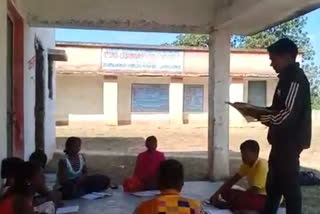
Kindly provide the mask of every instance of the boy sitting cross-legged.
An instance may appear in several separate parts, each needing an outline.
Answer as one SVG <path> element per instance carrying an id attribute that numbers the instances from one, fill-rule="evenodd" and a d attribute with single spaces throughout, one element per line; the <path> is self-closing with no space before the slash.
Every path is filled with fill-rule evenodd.
<path id="1" fill-rule="evenodd" d="M 259 212 L 263 210 L 265 204 L 266 196 L 266 181 L 268 169 L 268 165 L 267 161 L 259 158 L 259 145 L 256 141 L 252 140 L 247 140 L 241 144 L 240 148 L 242 157 L 242 164 L 239 171 L 231 178 L 223 184 L 221 188 L 219 188 L 217 192 L 214 193 L 210 200 L 213 205 L 219 208 L 231 209 L 233 211 L 255 211 Z M 246 177 L 248 181 L 249 187 L 246 191 L 232 189 L 232 186 L 238 182 L 242 177 Z"/>

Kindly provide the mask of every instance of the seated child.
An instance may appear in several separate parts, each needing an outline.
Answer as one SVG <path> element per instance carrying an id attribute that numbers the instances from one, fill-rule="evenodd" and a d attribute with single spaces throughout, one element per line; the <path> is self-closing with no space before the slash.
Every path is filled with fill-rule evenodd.
<path id="1" fill-rule="evenodd" d="M 3 160 L 1 164 L 1 177 L 2 179 L 6 179 L 6 182 L 3 187 L 0 195 L 1 195 L 5 194 L 9 187 L 14 185 L 15 173 L 16 175 L 17 169 L 25 162 L 22 159 L 14 157 L 10 157 Z"/>
<path id="2" fill-rule="evenodd" d="M 267 161 L 259 158 L 259 145 L 256 141 L 252 140 L 248 140 L 241 144 L 240 148 L 243 162 L 238 173 L 233 176 L 233 177 L 223 184 L 223 186 L 212 196 L 210 200 L 213 205 L 219 208 L 231 209 L 233 211 L 255 211 L 259 212 L 263 210 L 266 198 L 266 181 L 268 169 L 268 165 Z M 232 186 L 238 182 L 242 177 L 247 177 L 249 188 L 245 191 L 238 190 L 232 189 Z"/>
<path id="3" fill-rule="evenodd" d="M 57 180 L 64 199 L 73 199 L 84 195 L 93 192 L 101 191 L 108 188 L 110 183 L 110 179 L 107 176 L 99 175 L 88 176 L 86 162 L 83 155 L 79 154 L 81 147 L 81 139 L 77 137 L 71 137 L 67 139 L 65 146 L 65 151 L 66 156 L 62 159 L 59 162 L 57 177 Z"/>
<path id="4" fill-rule="evenodd" d="M 0 199 L 0 207 L 1 213 L 10 214 L 34 214 L 33 200 L 33 196 L 38 186 L 44 186 L 44 176 L 39 166 L 36 165 L 30 162 L 24 162 L 16 168 L 16 172 L 14 178 L 14 182 L 13 184 Z M 47 206 L 45 210 L 47 214 L 55 214 L 55 208 L 52 202 L 51 206 Z"/>
<path id="5" fill-rule="evenodd" d="M 165 157 L 163 153 L 156 150 L 157 148 L 157 140 L 155 136 L 151 136 L 146 139 L 145 145 L 148 151 L 140 153 L 137 158 L 133 177 L 129 178 L 125 180 L 123 185 L 124 191 L 128 192 L 132 192 L 157 189 L 158 187 L 157 183 L 158 169 L 161 162 L 165 160 Z"/>
<path id="6" fill-rule="evenodd" d="M 158 214 L 162 213 L 179 214 L 181 213 L 186 214 L 198 214 L 202 213 L 200 202 L 180 196 L 180 193 L 184 184 L 184 172 L 183 167 L 181 163 L 175 160 L 165 160 L 160 164 L 159 173 L 159 187 L 161 192 L 160 196 L 145 202 L 144 202 L 136 208 L 135 214 Z"/>
<path id="7" fill-rule="evenodd" d="M 36 149 L 36 151 L 31 154 L 29 158 L 29 161 L 33 162 L 37 164 L 39 164 L 42 169 L 46 169 L 45 168 L 47 161 L 47 156 L 44 151 L 40 149 Z"/>
<path id="8" fill-rule="evenodd" d="M 45 184 L 41 186 L 38 186 L 36 190 L 36 194 L 34 198 L 34 202 L 35 206 L 40 206 L 40 205 L 50 201 L 54 202 L 55 206 L 59 207 L 63 205 L 61 201 L 62 197 L 62 193 L 59 191 L 55 191 L 57 190 L 50 191 Z M 43 150 L 39 149 L 35 149 L 37 150 L 31 154 L 29 158 L 29 161 L 36 165 L 37 165 L 43 170 L 44 170 L 47 162 L 47 157 Z"/>

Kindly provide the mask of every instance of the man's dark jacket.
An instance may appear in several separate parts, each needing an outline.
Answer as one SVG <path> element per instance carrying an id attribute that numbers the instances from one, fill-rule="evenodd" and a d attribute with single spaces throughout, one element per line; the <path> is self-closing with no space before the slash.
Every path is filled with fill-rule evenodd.
<path id="1" fill-rule="evenodd" d="M 274 113 L 270 115 L 268 121 L 269 125 L 268 140 L 270 144 L 281 144 L 284 146 L 288 144 L 300 149 L 306 149 L 310 147 L 311 140 L 312 120 L 311 116 L 312 112 L 311 108 L 310 87 L 307 77 L 297 62 L 296 64 L 292 64 L 280 72 L 279 77 L 279 81 L 274 96 L 272 105 L 270 108 Z"/>

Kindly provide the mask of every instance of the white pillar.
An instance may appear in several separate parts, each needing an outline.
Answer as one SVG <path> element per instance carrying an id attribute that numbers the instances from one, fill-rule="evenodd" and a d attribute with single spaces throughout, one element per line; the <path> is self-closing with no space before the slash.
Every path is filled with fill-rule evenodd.
<path id="1" fill-rule="evenodd" d="M 107 125 L 118 125 L 118 86 L 117 77 L 111 76 L 105 76 L 104 78 L 103 95 L 104 115 L 106 122 Z"/>
<path id="2" fill-rule="evenodd" d="M 121 125 L 126 125 L 131 124 L 131 86 L 130 77 L 119 76 L 118 79 L 118 98 L 119 96 L 118 103 L 118 124 Z"/>
<path id="3" fill-rule="evenodd" d="M 229 100 L 229 81 L 230 59 L 230 31 L 222 29 L 224 30 L 213 31 L 210 35 L 209 58 L 209 93 L 208 102 L 209 106 L 208 137 L 208 157 L 209 177 L 213 180 L 219 180 L 229 176 L 229 107 L 224 102 Z"/>
<path id="4" fill-rule="evenodd" d="M 0 139 L 0 160 L 3 160 L 7 155 L 7 121 L 7 86 L 7 79 L 6 75 L 7 71 L 7 20 L 7 1 L 0 1 L 0 48 L 0 102 L 0 128 L 1 132 Z M 1 183 L 1 176 L 0 178 L 0 185 Z M 1 170 L 1 165 L 0 168 Z"/>
<path id="5" fill-rule="evenodd" d="M 169 90 L 169 107 L 170 119 L 170 123 L 174 125 L 179 125 L 183 124 L 183 78 L 171 78 L 171 80 Z"/>

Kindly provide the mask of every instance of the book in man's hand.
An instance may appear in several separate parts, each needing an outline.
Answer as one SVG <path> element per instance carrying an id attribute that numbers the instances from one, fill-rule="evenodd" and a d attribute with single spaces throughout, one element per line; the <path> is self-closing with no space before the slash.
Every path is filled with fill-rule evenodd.
<path id="1" fill-rule="evenodd" d="M 261 107 L 249 104 L 248 103 L 238 102 L 230 103 L 232 102 L 226 102 L 226 104 L 228 104 L 237 109 L 243 116 L 247 121 L 248 122 L 254 122 L 259 120 L 262 115 L 268 115 L 273 114 L 273 111 L 267 108 L 263 107 Z"/>

